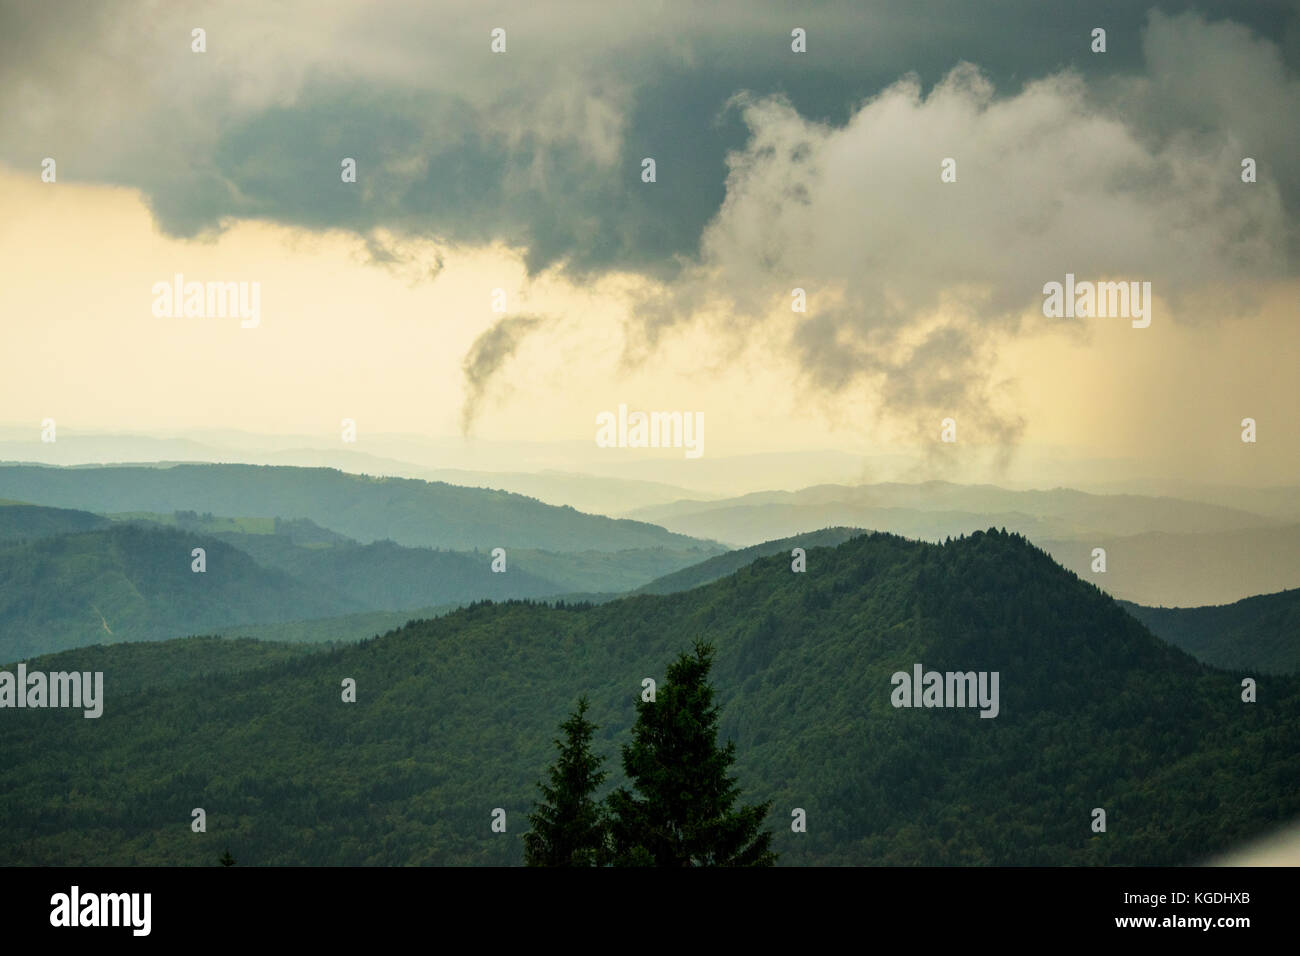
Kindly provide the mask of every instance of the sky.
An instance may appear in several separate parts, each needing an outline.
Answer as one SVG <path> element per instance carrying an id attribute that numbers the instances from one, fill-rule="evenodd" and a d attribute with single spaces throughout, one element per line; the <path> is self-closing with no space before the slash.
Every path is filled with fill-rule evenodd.
<path id="1" fill-rule="evenodd" d="M 912 459 L 908 477 L 1030 481 L 1043 460 L 1129 460 L 1131 473 L 1252 484 L 1299 483 L 1300 273 L 1300 12 L 1295 4 L 1163 4 L 969 3 L 558 3 L 130 3 L 0 3 L 0 324 L 0 427 L 90 432 L 184 435 L 211 428 L 340 438 L 341 419 L 355 419 L 359 443 L 384 432 L 504 442 L 594 442 L 596 415 L 619 408 L 703 413 L 706 457 L 820 449 Z M 1124 317 L 1047 317 L 1044 285 L 1077 280 L 1151 283 L 1149 327 Z M 258 283 L 260 318 L 155 315 L 156 285 L 184 281 Z M 1257 421 L 1257 442 L 1241 442 L 1246 417 Z M 343 160 L 356 160 L 356 182 L 343 182 Z M 943 419 L 954 420 L 956 442 L 941 441 Z M 1106 52 L 1092 52 L 1096 27 L 1106 30 Z M 1241 181 L 1244 158 L 1255 160 L 1255 182 Z M 505 52 L 492 52 L 493 29 L 505 30 Z M 792 51 L 794 29 L 806 31 L 806 52 Z"/>

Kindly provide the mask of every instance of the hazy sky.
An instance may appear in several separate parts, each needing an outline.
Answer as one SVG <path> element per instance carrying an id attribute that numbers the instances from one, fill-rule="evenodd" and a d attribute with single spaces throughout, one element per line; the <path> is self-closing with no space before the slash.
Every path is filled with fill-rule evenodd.
<path id="1" fill-rule="evenodd" d="M 618 407 L 704 412 L 706 456 L 814 448 L 916 455 L 937 478 L 988 479 L 1042 455 L 1140 459 L 1146 473 L 1254 483 L 1300 482 L 1298 427 L 1300 136 L 1300 18 L 1293 4 L 1094 5 L 989 3 L 977 17 L 967 3 L 376 3 L 0 4 L 0 322 L 0 425 L 175 434 L 199 428 L 318 433 L 328 442 L 351 417 L 360 431 L 535 440 L 592 440 L 596 413 Z M 1043 285 L 1077 279 L 1151 282 L 1151 326 L 1138 329 L 1126 318 L 1045 318 Z M 260 325 L 241 329 L 238 318 L 155 317 L 153 287 L 181 272 L 188 281 L 259 282 Z M 1242 418 L 1258 420 L 1258 443 L 1240 442 Z M 943 417 L 957 421 L 957 443 L 938 441 Z M 1090 52 L 1092 28 L 1106 28 L 1107 52 Z M 1257 182 L 1241 182 L 1242 158 L 1257 160 Z M 506 29 L 506 53 L 490 51 L 492 28 Z M 807 53 L 791 52 L 793 28 L 807 30 Z M 356 159 L 356 183 L 340 181 L 343 158 Z M 792 288 L 806 290 L 807 312 L 791 311 Z M 192 52 L 192 28 L 206 30 L 206 53 Z M 941 182 L 940 162 L 955 159 L 956 182 Z M 42 182 L 44 158 L 57 161 L 57 182 Z M 655 158 L 656 182 L 642 182 L 643 158 Z M 493 312 L 493 289 L 505 290 L 506 312 Z"/>

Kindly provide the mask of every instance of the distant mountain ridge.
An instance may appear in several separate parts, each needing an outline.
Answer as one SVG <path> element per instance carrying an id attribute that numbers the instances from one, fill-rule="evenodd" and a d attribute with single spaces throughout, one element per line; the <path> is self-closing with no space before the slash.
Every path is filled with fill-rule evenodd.
<path id="1" fill-rule="evenodd" d="M 0 505 L 0 661 L 103 642 L 150 641 L 193 634 L 278 624 L 307 640 L 317 640 L 312 628 L 339 635 L 347 617 L 393 611 L 399 624 L 411 618 L 413 609 L 445 608 L 485 599 L 560 598 L 575 591 L 604 590 L 603 600 L 715 553 L 713 548 L 562 552 L 510 548 L 504 556 L 504 571 L 493 571 L 493 554 L 402 546 L 388 540 L 362 544 L 305 519 L 226 517 L 186 510 L 171 513 L 129 512 L 107 517 L 86 512 L 18 504 Z M 193 548 L 204 548 L 210 567 L 200 573 L 189 570 Z"/>
<path id="2" fill-rule="evenodd" d="M 221 626 L 330 616 L 360 609 L 352 601 L 277 570 L 264 568 L 243 552 L 219 540 L 176 530 L 121 524 L 104 529 L 42 538 L 25 544 L 0 547 L 0 661 L 15 661 L 30 655 L 108 642 L 158 640 L 187 634 L 210 633 Z M 192 571 L 192 550 L 204 549 L 207 571 Z"/>
<path id="3" fill-rule="evenodd" d="M 1149 531 L 1200 532 L 1276 527 L 1280 520 L 1239 508 L 1179 499 L 1132 495 L 1096 495 L 1065 488 L 1046 490 L 1010 490 L 991 485 L 959 485 L 938 480 L 913 484 L 889 483 L 856 486 L 818 485 L 793 492 L 771 491 L 712 501 L 690 500 L 632 510 L 627 516 L 658 523 L 670 529 L 745 545 L 821 527 L 845 526 L 869 528 L 933 540 L 993 525 L 1036 537 L 1053 538 L 1100 534 L 1135 534 Z"/>
<path id="4" fill-rule="evenodd" d="M 1119 603 L 1155 634 L 1213 666 L 1238 671 L 1248 676 L 1256 672 L 1271 674 L 1300 674 L 1300 589 L 1290 589 L 1279 593 L 1255 596 L 1228 605 L 1186 608 L 1147 607 L 1126 602 Z"/>
<path id="5" fill-rule="evenodd" d="M 1037 544 L 1049 552 L 1058 562 L 1118 598 L 1149 606 L 1192 607 L 1227 604 L 1257 595 L 1300 587 L 1300 524 L 1207 533 L 1149 533 L 1130 535 L 1098 535 L 1085 540 L 1037 540 Z M 1093 572 L 1094 547 L 1106 550 L 1106 572 Z"/>
<path id="6" fill-rule="evenodd" d="M 1251 499 L 1244 493 L 1237 508 L 1180 499 L 1120 494 L 1096 495 L 1068 489 L 1017 491 L 989 485 L 960 485 L 935 480 L 912 485 L 895 483 L 857 486 L 818 485 L 795 492 L 771 491 L 711 502 L 687 501 L 630 512 L 674 530 L 747 545 L 830 526 L 859 527 L 935 542 L 991 526 L 1025 535 L 1065 566 L 1119 598 L 1146 605 L 1187 606 L 1226 603 L 1254 595 L 1300 586 L 1300 527 L 1276 517 L 1286 489 L 1264 489 L 1261 503 L 1268 515 L 1245 510 Z M 1096 547 L 1107 551 L 1107 570 L 1093 572 Z"/>
<path id="7" fill-rule="evenodd" d="M 305 519 L 233 519 L 188 513 L 165 515 L 135 513 L 114 518 L 158 522 L 212 535 L 249 553 L 260 563 L 311 579 L 374 608 L 400 609 L 489 598 L 498 600 L 556 595 L 580 591 L 625 592 L 668 572 L 684 568 L 716 553 L 716 549 L 702 546 L 679 550 L 652 548 L 605 551 L 554 552 L 536 549 L 510 548 L 506 556 L 506 570 L 484 580 L 493 560 L 489 551 L 468 552 L 406 547 L 387 540 L 364 545 Z"/>
<path id="8" fill-rule="evenodd" d="M 715 543 L 673 533 L 648 523 L 586 514 L 510 493 L 399 478 L 373 478 L 331 470 L 272 466 L 195 464 L 169 467 L 80 467 L 0 466 L 0 496 L 56 507 L 81 509 L 100 513 L 189 510 L 226 515 L 255 515 L 307 519 L 364 543 L 387 539 L 409 546 L 488 551 L 495 547 L 535 548 L 562 551 L 716 547 Z"/>

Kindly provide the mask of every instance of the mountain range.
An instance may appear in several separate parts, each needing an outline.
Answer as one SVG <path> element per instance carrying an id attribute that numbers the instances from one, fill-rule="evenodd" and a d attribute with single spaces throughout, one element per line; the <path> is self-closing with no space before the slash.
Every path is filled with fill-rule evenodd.
<path id="1" fill-rule="evenodd" d="M 677 550 L 658 548 L 561 553 L 524 549 L 506 551 L 503 573 L 494 572 L 492 554 L 402 546 L 386 540 L 363 544 L 304 519 L 212 516 L 191 511 L 168 514 L 137 512 L 106 517 L 85 512 L 19 504 L 0 505 L 0 661 L 97 643 L 154 640 L 246 626 L 295 622 L 457 605 L 475 600 L 562 596 L 576 591 L 622 593 L 717 552 L 707 545 Z M 194 549 L 203 549 L 205 566 L 195 571 Z M 318 623 L 330 635 L 340 634 L 337 623 Z"/>
<path id="2" fill-rule="evenodd" d="M 959 485 L 934 480 L 917 484 L 821 485 L 794 492 L 764 492 L 718 501 L 689 500 L 632 510 L 629 515 L 677 531 L 746 546 L 816 528 L 843 526 L 874 529 L 934 542 L 993 526 L 1024 534 L 1067 567 L 1120 598 L 1148 605 L 1188 606 L 1227 603 L 1250 596 L 1300 586 L 1300 527 L 1282 505 L 1284 497 L 1264 495 L 1259 501 L 1268 513 L 1250 511 L 1251 497 L 1241 499 L 1240 507 L 1167 497 L 1124 494 L 1090 494 L 1072 489 L 1012 490 L 989 485 Z M 1097 547 L 1106 551 L 1107 567 L 1103 573 L 1093 569 Z"/>
<path id="3" fill-rule="evenodd" d="M 409 480 L 376 480 L 319 469 L 192 465 L 172 467 L 0 467 L 0 481 L 15 492 L 55 501 L 85 500 L 114 509 L 183 501 L 247 506 L 276 515 L 226 516 L 192 510 L 124 510 L 105 514 L 7 500 L 0 504 L 0 580 L 12 583 L 0 596 L 0 654 L 14 658 L 102 641 L 155 640 L 215 629 L 297 641 L 345 640 L 481 599 L 542 598 L 603 602 L 625 593 L 669 593 L 707 583 L 760 557 L 794 548 L 837 544 L 860 531 L 847 526 L 810 530 L 729 551 L 707 539 L 692 538 L 640 522 L 619 522 L 501 492 Z M 930 482 L 917 485 L 827 486 L 746 496 L 718 510 L 715 502 L 685 501 L 643 513 L 686 521 L 740 513 L 754 529 L 843 512 L 880 519 L 883 528 L 934 541 L 984 522 L 990 514 L 944 508 L 1020 509 L 994 513 L 1016 527 L 1067 529 L 1081 537 L 1032 539 L 1058 562 L 1117 598 L 1183 610 L 1293 588 L 1300 563 L 1300 527 L 1238 508 L 1132 495 L 1092 495 L 1066 489 L 1036 492 Z M 495 574 L 490 550 L 402 544 L 380 536 L 364 542 L 340 531 L 341 526 L 374 536 L 404 522 L 407 539 L 455 540 L 467 527 L 498 528 L 504 514 L 543 514 L 567 549 L 506 547 L 507 574 Z M 207 606 L 186 610 L 196 591 L 176 577 L 137 583 L 145 551 L 165 552 L 188 565 L 190 551 L 215 541 L 234 548 L 248 560 L 217 563 L 222 570 L 241 568 L 242 579 L 210 582 Z M 1271 616 L 1250 620 L 1235 632 L 1253 656 L 1204 659 L 1257 662 L 1270 672 L 1289 669 L 1292 657 Z M 1162 528 L 1184 525 L 1215 530 L 1118 534 L 1079 528 Z M 120 532 L 104 533 L 125 522 L 143 528 L 124 551 Z M 176 538 L 141 538 L 165 528 L 187 532 L 186 548 Z M 1182 632 L 1162 617 L 1157 631 L 1177 643 Z M 87 532 L 102 532 L 56 546 L 46 539 Z M 278 600 L 259 591 L 259 580 L 274 589 L 291 579 Z M 454 528 L 441 519 L 442 510 L 462 511 Z M 1216 642 L 1197 639 L 1188 648 L 1201 655 Z M 1106 569 L 1096 565 L 1097 547 L 1106 549 Z M 1256 641 L 1241 636 L 1272 627 Z M 324 523 L 292 514 L 314 512 Z M 351 495 L 348 508 L 334 506 Z"/>
<path id="4" fill-rule="evenodd" d="M 1052 537 L 1153 532 L 1210 532 L 1279 526 L 1284 521 L 1243 508 L 1168 497 L 1120 494 L 1098 495 L 1065 488 L 1046 490 L 1013 490 L 990 485 L 958 485 L 938 480 L 912 484 L 818 485 L 793 492 L 766 491 L 723 500 L 687 500 L 632 510 L 627 516 L 659 524 L 682 533 L 705 534 L 736 544 L 754 544 L 753 535 L 800 531 L 833 525 L 875 528 L 928 539 L 970 532 L 969 523 L 986 517 L 985 528 L 994 518 L 1013 521 L 1018 531 Z"/>
<path id="5" fill-rule="evenodd" d="M 93 656 L 105 676 L 105 713 L 94 721 L 66 711 L 10 710 L 1 722 L 0 855 L 20 863 L 211 863 L 226 845 L 247 864 L 516 863 L 536 782 L 551 757 L 552 731 L 581 693 L 591 696 L 597 750 L 610 758 L 611 787 L 620 782 L 616 757 L 646 677 L 661 677 L 669 659 L 699 636 L 717 644 L 715 676 L 725 735 L 737 742 L 737 778 L 748 796 L 773 800 L 774 846 L 788 864 L 1152 864 L 1193 862 L 1300 813 L 1300 793 L 1286 783 L 1300 776 L 1300 682 L 1260 675 L 1257 703 L 1243 702 L 1240 674 L 1214 670 L 1157 638 L 1116 602 L 1016 535 L 991 530 L 938 545 L 873 533 L 807 552 L 807 572 L 793 572 L 789 553 L 764 556 L 708 584 L 668 595 L 641 594 L 597 605 L 477 604 L 349 646 L 306 649 L 241 645 L 234 670 L 215 670 L 211 639 L 85 649 L 27 663 L 54 671 Z M 925 670 L 1000 674 L 1000 708 L 993 720 L 967 708 L 896 708 L 890 675 Z M 151 685 L 138 674 L 156 652 L 174 662 Z M 192 807 L 206 808 L 208 832 L 195 835 L 188 826 Z M 807 811 L 807 833 L 790 831 L 792 809 Z M 491 831 L 491 813 L 507 810 L 507 833 Z M 342 679 L 356 680 L 356 703 L 341 701 Z M 1092 829 L 1098 807 L 1107 813 L 1106 831 Z"/>
<path id="6" fill-rule="evenodd" d="M 412 547 L 489 551 L 495 547 L 544 549 L 556 551 L 616 551 L 641 548 L 686 549 L 721 546 L 664 530 L 646 522 L 587 514 L 507 492 L 412 479 L 368 477 L 328 469 L 238 465 L 181 464 L 170 467 L 121 466 L 60 468 L 26 465 L 0 465 L 0 497 L 37 505 L 86 510 L 98 513 L 195 511 L 215 514 L 307 519 L 364 544 L 385 539 Z"/>

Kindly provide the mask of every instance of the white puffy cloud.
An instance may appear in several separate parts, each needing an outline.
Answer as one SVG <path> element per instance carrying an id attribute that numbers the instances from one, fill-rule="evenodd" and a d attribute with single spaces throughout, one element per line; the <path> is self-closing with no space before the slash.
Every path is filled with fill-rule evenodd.
<path id="1" fill-rule="evenodd" d="M 1280 148 L 1296 135 L 1294 124 L 1277 132 L 1279 105 L 1296 104 L 1297 90 L 1269 45 L 1242 31 L 1190 17 L 1153 16 L 1146 38 L 1149 73 L 1092 87 L 1074 70 L 1048 75 L 1000 97 L 978 66 L 961 63 L 927 94 L 916 77 L 904 77 L 859 106 L 843 127 L 809 121 L 781 97 L 740 96 L 735 103 L 752 135 L 744 149 L 730 156 L 726 199 L 702 236 L 700 266 L 642 303 L 642 346 L 652 346 L 668 326 L 702 315 L 727 314 L 732 331 L 746 336 L 772 318 L 794 326 L 789 340 L 810 382 L 832 392 L 863 385 L 874 388 L 881 413 L 928 432 L 943 414 L 965 418 L 982 440 L 1008 445 L 1020 431 L 1022 411 L 1000 403 L 988 373 L 998 338 L 1042 318 L 1043 285 L 1073 272 L 1079 279 L 1150 281 L 1160 322 L 1249 314 L 1259 284 L 1290 273 L 1288 213 L 1278 181 L 1241 182 L 1240 164 L 1246 139 Z M 1238 77 L 1196 113 L 1172 123 L 1150 121 L 1168 103 L 1174 113 L 1193 97 L 1178 79 L 1188 74 Z M 790 315 L 790 289 L 807 290 L 808 316 Z M 941 182 L 941 161 L 955 159 L 957 182 Z"/>

